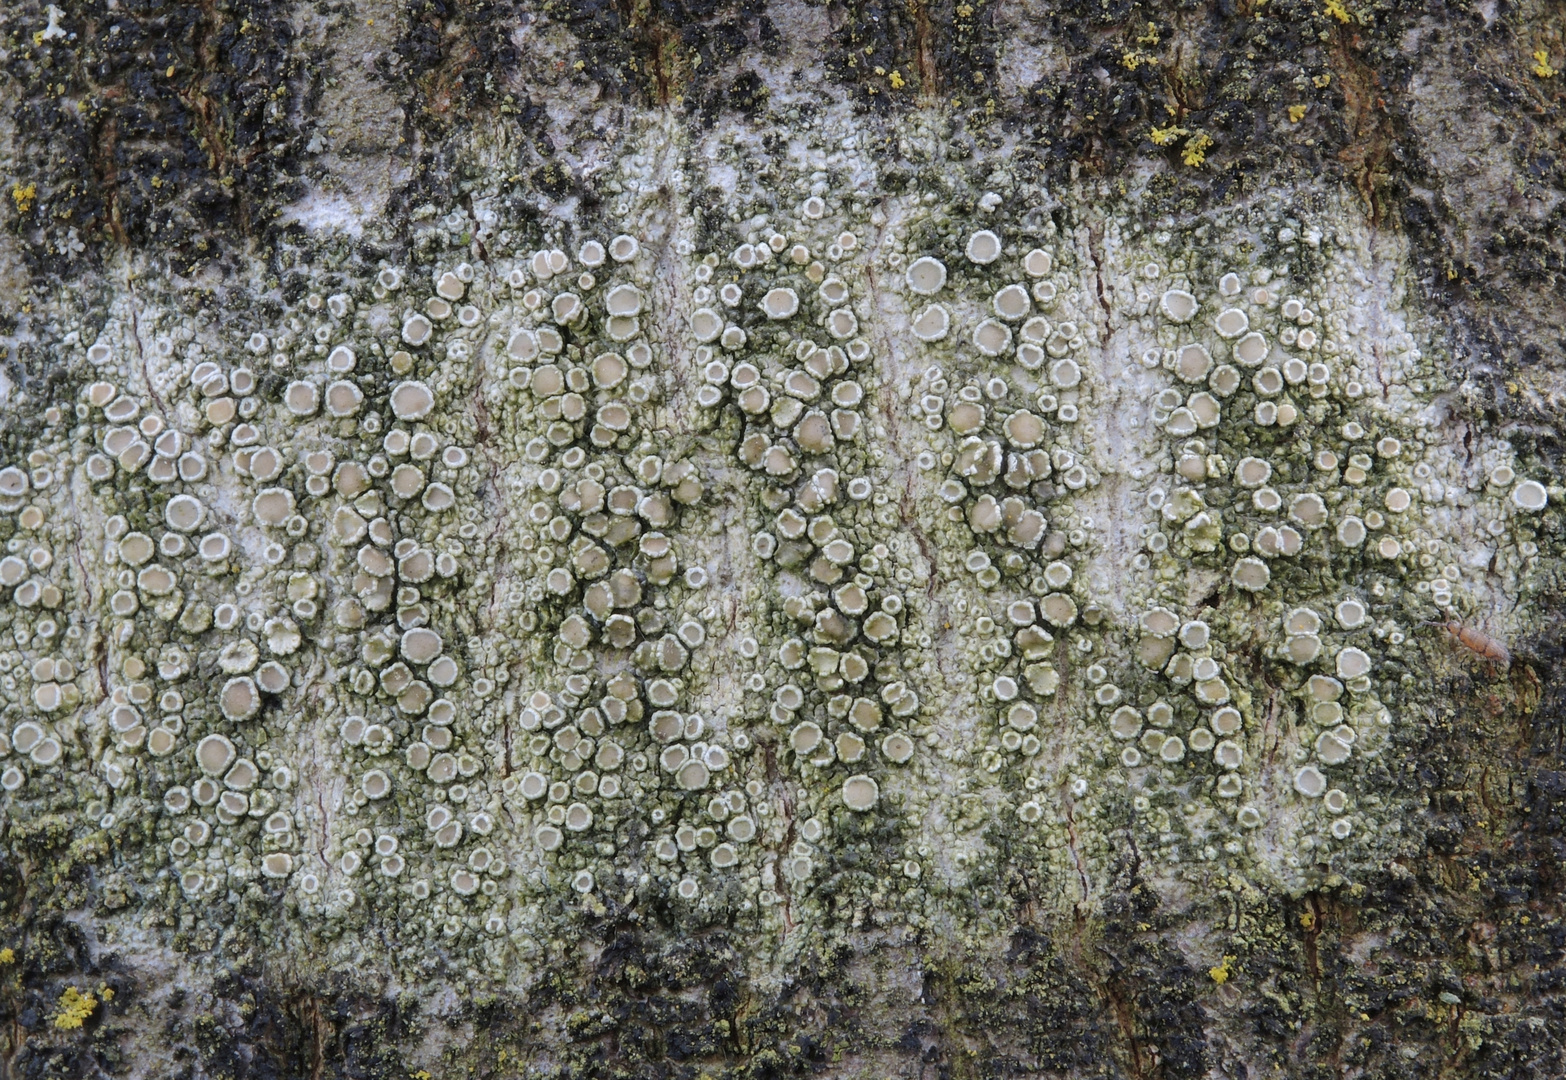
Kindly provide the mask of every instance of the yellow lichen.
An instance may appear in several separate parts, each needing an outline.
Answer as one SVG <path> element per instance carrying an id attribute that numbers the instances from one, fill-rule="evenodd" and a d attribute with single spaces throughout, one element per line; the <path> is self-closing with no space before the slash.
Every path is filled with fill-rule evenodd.
<path id="1" fill-rule="evenodd" d="M 32 207 L 36 198 L 36 185 L 30 182 L 24 186 L 19 182 L 12 185 L 11 196 L 16 206 L 18 213 L 27 213 Z"/>
<path id="2" fill-rule="evenodd" d="M 1173 125 L 1163 128 L 1155 127 L 1151 129 L 1149 137 L 1157 146 L 1168 146 L 1189 133 L 1186 129 Z"/>
<path id="3" fill-rule="evenodd" d="M 1324 73 L 1317 76 L 1312 79 L 1313 85 L 1319 88 L 1324 88 L 1330 84 L 1331 78 L 1331 73 Z"/>
<path id="4" fill-rule="evenodd" d="M 0 964 L 9 965 L 15 961 L 15 954 L 13 949 L 9 947 L 0 948 Z"/>
<path id="5" fill-rule="evenodd" d="M 1198 167 L 1205 163 L 1207 150 L 1214 144 L 1214 140 L 1204 133 L 1198 132 L 1187 141 L 1182 151 L 1182 160 L 1187 166 Z"/>
<path id="6" fill-rule="evenodd" d="M 1160 43 L 1160 37 L 1155 23 L 1148 21 L 1146 32 L 1137 38 L 1137 42 L 1141 44 L 1156 45 Z"/>
<path id="7" fill-rule="evenodd" d="M 1539 49 L 1533 53 L 1534 64 L 1532 70 L 1535 75 L 1541 79 L 1553 77 L 1558 72 L 1549 63 L 1549 55 L 1547 50 Z"/>
<path id="8" fill-rule="evenodd" d="M 902 89 L 907 83 L 898 70 L 894 69 L 889 76 L 889 83 L 893 89 Z"/>
<path id="9" fill-rule="evenodd" d="M 1225 955 L 1221 963 L 1209 969 L 1208 974 L 1217 985 L 1224 985 L 1232 976 L 1232 965 L 1236 958 L 1232 955 Z"/>
<path id="10" fill-rule="evenodd" d="M 72 986 L 66 989 L 59 999 L 59 1011 L 52 1020 L 54 1028 L 61 1030 L 71 1030 L 80 1029 L 95 1010 L 99 1001 L 92 993 L 82 994 L 76 987 Z"/>
<path id="11" fill-rule="evenodd" d="M 1308 106 L 1303 104 L 1296 104 L 1288 108 L 1288 116 L 1291 123 L 1299 123 L 1303 118 L 1308 110 Z"/>
<path id="12" fill-rule="evenodd" d="M 1341 0 L 1325 0 L 1325 14 L 1336 19 L 1341 23 L 1348 23 L 1351 18 L 1350 13 Z"/>

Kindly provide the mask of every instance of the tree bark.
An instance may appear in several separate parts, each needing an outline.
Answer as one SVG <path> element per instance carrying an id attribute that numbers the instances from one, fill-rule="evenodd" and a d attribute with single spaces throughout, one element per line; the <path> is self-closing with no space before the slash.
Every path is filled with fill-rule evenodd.
<path id="1" fill-rule="evenodd" d="M 1566 1072 L 1562 406 L 1565 11 L 1559 3 L 1099 3 L 363 2 L 22 2 L 0 11 L 0 939 L 0 1076 L 379 1077 L 1545 1077 Z"/>

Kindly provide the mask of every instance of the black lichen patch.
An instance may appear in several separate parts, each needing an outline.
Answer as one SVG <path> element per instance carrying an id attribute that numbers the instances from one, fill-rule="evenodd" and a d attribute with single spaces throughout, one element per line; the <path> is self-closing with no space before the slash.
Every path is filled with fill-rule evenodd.
<path id="1" fill-rule="evenodd" d="M 571 62 L 573 94 L 587 88 L 617 101 L 662 107 L 679 107 L 707 124 L 728 109 L 751 117 L 766 106 L 770 94 L 752 65 L 777 56 L 784 41 L 765 4 L 752 0 L 552 0 L 542 9 L 553 21 L 568 29 L 576 40 L 575 59 Z"/>
<path id="2" fill-rule="evenodd" d="M 1562 111 L 1566 104 L 1561 76 L 1540 77 L 1529 52 L 1544 42 L 1546 56 L 1559 54 L 1563 32 L 1560 16 L 1541 5 L 1522 5 L 1481 29 L 1471 12 L 1445 7 L 1419 23 L 1409 39 L 1422 45 L 1412 67 L 1422 85 L 1443 87 L 1437 99 L 1450 107 L 1413 109 L 1413 96 L 1384 94 L 1402 120 L 1389 171 L 1399 198 L 1400 225 L 1412 241 L 1422 288 L 1450 308 L 1465 370 L 1483 389 L 1486 406 L 1505 412 L 1534 411 L 1538 404 L 1512 380 L 1517 375 L 1530 382 L 1547 371 L 1559 372 L 1566 335 L 1566 271 L 1559 252 L 1566 249 L 1566 171 L 1560 166 L 1566 149 Z"/>
<path id="3" fill-rule="evenodd" d="M 277 972 L 242 964 L 230 966 L 218 961 L 199 987 L 144 985 L 118 954 L 101 942 L 90 941 L 73 921 L 34 919 L 21 939 L 0 954 L 0 1053 L 8 1063 L 7 1076 L 43 1078 L 137 1076 L 151 1065 L 136 1048 L 148 1030 L 156 1030 L 157 1059 L 171 1074 L 245 1079 L 326 1076 L 404 1080 L 406 1054 L 419 1035 L 418 1021 L 394 998 L 366 994 L 344 983 L 299 988 Z"/>
<path id="4" fill-rule="evenodd" d="M 522 55 L 512 36 L 527 29 L 532 20 L 523 5 L 503 0 L 456 4 L 442 0 L 420 0 L 411 7 L 395 50 L 402 63 L 395 73 L 385 72 L 389 79 L 416 89 L 418 119 L 442 132 L 506 100 L 506 87 L 516 76 Z"/>
<path id="5" fill-rule="evenodd" d="M 1139 158 L 1158 157 L 1167 162 L 1167 180 L 1152 192 L 1172 210 L 1188 212 L 1214 199 L 1226 203 L 1264 183 L 1309 170 L 1353 171 L 1351 161 L 1380 163 L 1386 148 L 1360 145 L 1386 137 L 1371 114 L 1376 106 L 1357 97 L 1346 106 L 1338 73 L 1348 66 L 1366 67 L 1363 40 L 1313 5 L 1286 2 L 1262 5 L 1218 5 L 1173 13 L 1140 5 L 1070 4 L 1051 14 L 1053 34 L 1070 43 L 1062 65 L 1033 84 L 1010 117 L 1029 136 L 1024 144 L 1048 174 L 1059 176 L 1075 167 L 1111 177 Z M 1348 105 L 1363 106 L 1367 116 L 1345 114 Z M 1381 77 L 1356 71 L 1357 79 Z"/>
<path id="6" fill-rule="evenodd" d="M 915 0 L 909 3 L 857 0 L 831 7 L 837 25 L 832 42 L 833 50 L 821 59 L 837 81 L 851 90 L 857 103 L 881 111 L 899 111 L 912 106 L 938 103 L 959 109 L 976 104 L 993 116 L 998 103 L 996 5 L 975 0 Z"/>
<path id="7" fill-rule="evenodd" d="M 294 40 L 287 10 L 266 0 L 203 5 L 150 3 L 76 5 L 53 24 L 41 3 L 10 4 L 0 16 L 6 95 L 16 109 L 19 174 L 7 179 L 5 217 L 23 242 L 21 249 L 37 271 L 57 271 L 95 260 L 106 246 L 150 247 L 167 253 L 180 274 L 244 248 L 248 239 L 265 235 L 274 211 L 295 192 L 304 52 Z"/>

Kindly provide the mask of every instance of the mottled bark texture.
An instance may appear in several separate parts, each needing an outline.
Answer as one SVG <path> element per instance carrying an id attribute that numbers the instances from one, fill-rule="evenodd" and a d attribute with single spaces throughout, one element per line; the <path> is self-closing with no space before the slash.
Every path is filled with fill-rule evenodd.
<path id="1" fill-rule="evenodd" d="M 369 1077 L 1536 1078 L 1566 1075 L 1566 495 L 1561 486 L 1566 340 L 1566 8 L 1557 0 L 1187 0 L 905 0 L 321 0 L 11 0 L 0 9 L 0 1077 Z"/>

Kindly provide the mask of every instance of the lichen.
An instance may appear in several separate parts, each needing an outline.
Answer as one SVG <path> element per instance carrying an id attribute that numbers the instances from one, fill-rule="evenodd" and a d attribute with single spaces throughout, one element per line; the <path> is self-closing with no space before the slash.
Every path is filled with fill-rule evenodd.
<path id="1" fill-rule="evenodd" d="M 580 1037 L 578 1066 L 609 1038 L 639 1063 L 667 1050 L 621 1037 L 618 1016 L 647 1007 L 680 1055 L 750 1054 L 800 1023 L 778 996 L 741 1000 L 735 940 L 830 972 L 802 989 L 800 1011 L 856 990 L 849 953 L 885 986 L 895 950 L 932 942 L 947 950 L 909 994 L 999 1042 L 1023 1030 L 1044 1072 L 1102 1037 L 1197 1076 L 1209 1066 L 1194 1034 L 1217 986 L 1290 980 L 1260 968 L 1335 925 L 1290 906 L 1384 887 L 1392 866 L 1423 872 L 1430 739 L 1460 737 L 1454 702 L 1486 697 L 1497 717 L 1526 712 L 1524 646 L 1559 566 L 1562 492 L 1546 457 L 1519 432 L 1463 427 L 1457 352 L 1400 243 L 1368 225 L 1350 188 L 1262 181 L 1236 115 L 1191 105 L 1201 91 L 1141 18 L 1040 116 L 1074 115 L 1058 144 L 1163 148 L 1110 184 L 1069 172 L 1051 133 L 994 154 L 995 128 L 932 108 L 872 126 L 848 108 L 804 108 L 783 83 L 721 110 L 707 23 L 670 45 L 651 14 L 634 14 L 626 43 L 574 42 L 556 94 L 602 75 L 622 44 L 637 86 L 671 78 L 710 129 L 627 108 L 605 153 L 585 124 L 548 164 L 499 129 L 475 128 L 453 191 L 434 161 L 384 232 L 293 226 L 270 259 L 208 291 L 143 264 L 27 323 L 54 381 L 10 380 L 1 464 L 5 842 L 62 883 L 44 908 L 96 902 L 96 924 L 121 940 L 164 943 L 193 965 L 295 956 L 307 980 L 386 977 L 434 1002 L 450 986 L 469 1020 L 499 994 L 526 995 L 528 1022 Z M 927 104 L 948 89 L 992 103 L 988 8 L 963 6 L 960 47 L 924 63 L 919 6 L 880 30 L 858 9 L 839 27 L 855 58 L 834 73 L 877 108 L 906 82 Z M 460 70 L 457 113 L 499 96 L 468 66 L 507 47 L 491 26 L 411 18 L 403 52 L 424 75 L 410 112 L 421 139 L 444 123 L 439 86 Z M 846 1018 L 815 1053 L 922 1052 L 927 1032 L 864 1032 Z M 1301 140 L 1334 129 L 1334 102 L 1286 105 Z M 1155 896 L 1192 898 L 1204 933 L 1181 939 Z M 1178 184 L 1235 183 L 1221 209 L 1198 214 Z M 645 1005 L 662 985 L 710 989 L 710 1005 Z M 1183 105 L 1136 111 L 1167 72 Z M 1257 1026 L 1294 1024 L 1300 983 Z M 610 1004 L 564 988 L 589 971 Z M 1296 90 L 1332 81 L 1302 59 Z M 1284 34 L 1270 5 L 1246 18 Z M 39 203 L 70 209 L 57 183 Z"/>
<path id="2" fill-rule="evenodd" d="M 54 1028 L 63 1031 L 81 1029 L 96 1009 L 100 1001 L 90 992 L 84 994 L 74 986 L 68 986 L 57 1001 L 58 1010 L 51 1021 Z"/>

